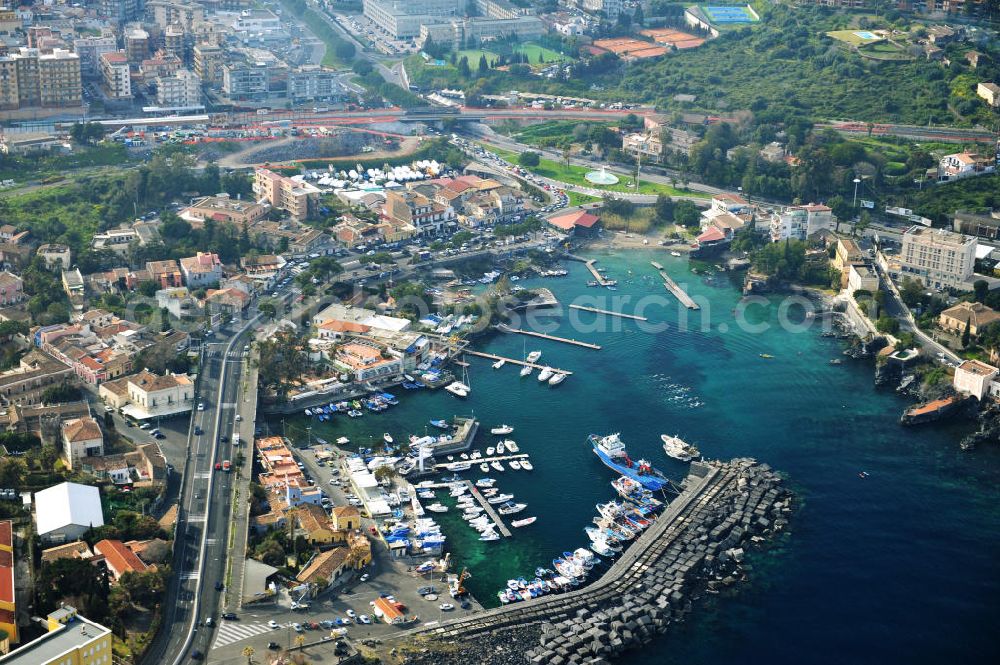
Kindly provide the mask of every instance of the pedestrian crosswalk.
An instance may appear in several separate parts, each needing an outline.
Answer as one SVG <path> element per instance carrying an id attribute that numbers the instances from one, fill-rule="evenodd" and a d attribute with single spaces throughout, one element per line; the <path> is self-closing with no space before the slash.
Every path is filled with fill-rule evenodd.
<path id="1" fill-rule="evenodd" d="M 219 625 L 215 642 L 212 649 L 217 649 L 255 636 L 275 631 L 264 623 L 250 623 L 222 621 Z"/>

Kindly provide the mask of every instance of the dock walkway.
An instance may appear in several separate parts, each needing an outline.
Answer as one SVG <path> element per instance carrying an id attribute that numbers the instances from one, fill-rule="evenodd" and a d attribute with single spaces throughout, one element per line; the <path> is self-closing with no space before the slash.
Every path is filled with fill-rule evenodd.
<path id="1" fill-rule="evenodd" d="M 648 321 L 647 317 L 623 313 L 592 307 L 574 304 L 571 304 L 567 306 L 572 309 L 573 309 L 623 318 L 631 319 L 641 321 Z"/>
<path id="2" fill-rule="evenodd" d="M 495 511 L 493 507 L 479 491 L 471 481 L 467 480 L 465 482 L 471 494 L 484 509 L 486 513 L 494 523 L 502 536 L 507 537 L 511 537 L 512 533 L 503 521 L 500 515 Z"/>
<path id="3" fill-rule="evenodd" d="M 498 324 L 496 329 L 508 333 L 521 334 L 534 337 L 573 345 L 594 350 L 601 350 L 601 345 L 584 342 L 568 338 L 559 337 L 543 333 L 515 328 L 502 324 Z"/>
<path id="4" fill-rule="evenodd" d="M 652 260 L 651 263 L 657 270 L 664 282 L 665 288 L 670 292 L 686 307 L 690 309 L 697 310 L 701 307 L 678 285 L 674 281 L 666 272 L 662 265 Z"/>
<path id="5" fill-rule="evenodd" d="M 529 366 L 535 369 L 542 369 L 547 366 L 536 363 L 533 363 L 522 360 L 515 359 L 484 352 L 472 351 L 468 351 L 464 352 L 468 355 L 494 360 L 504 360 L 508 363 L 524 366 Z M 573 375 L 572 371 L 550 367 L 553 372 L 569 375 Z"/>

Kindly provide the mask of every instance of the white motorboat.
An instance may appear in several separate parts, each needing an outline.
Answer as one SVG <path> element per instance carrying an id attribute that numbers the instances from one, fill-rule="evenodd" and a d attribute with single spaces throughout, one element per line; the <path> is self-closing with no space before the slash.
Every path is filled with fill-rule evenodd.
<path id="1" fill-rule="evenodd" d="M 567 378 L 567 374 L 560 372 L 556 372 L 548 381 L 549 385 L 554 386 L 558 385 L 563 382 Z"/>
<path id="2" fill-rule="evenodd" d="M 514 498 L 514 495 L 510 494 L 498 494 L 487 499 L 488 503 L 493 504 L 502 504 L 507 502 Z"/>
<path id="3" fill-rule="evenodd" d="M 502 515 L 515 514 L 524 510 L 527 506 L 526 504 L 520 503 L 518 504 L 509 504 L 499 507 L 498 512 Z"/>
<path id="4" fill-rule="evenodd" d="M 496 454 L 499 455 L 503 455 L 506 449 L 503 441 L 502 441 L 497 444 L 496 449 Z"/>
<path id="5" fill-rule="evenodd" d="M 504 471 L 504 467 L 502 463 L 497 460 L 495 460 L 490 463 L 491 467 L 495 470 L 500 472 Z"/>
<path id="6" fill-rule="evenodd" d="M 479 469 L 484 473 L 488 473 L 490 468 L 488 464 L 484 462 L 479 465 Z"/>
<path id="7" fill-rule="evenodd" d="M 348 437 L 342 437 L 344 436 L 337 438 L 336 443 L 339 445 L 345 445 L 350 443 L 350 441 Z"/>
<path id="8" fill-rule="evenodd" d="M 460 398 L 467 398 L 471 391 L 471 388 L 467 385 L 459 381 L 457 381 L 445 386 L 445 390 L 454 395 Z"/>
<path id="9" fill-rule="evenodd" d="M 506 363 L 506 359 L 501 358 L 494 363 L 492 365 L 493 369 L 501 369 L 505 364 Z"/>
<path id="10" fill-rule="evenodd" d="M 488 478 L 482 478 L 477 480 L 475 484 L 477 488 L 490 488 L 494 486 L 496 481 L 494 479 L 486 477 Z"/>
<path id="11" fill-rule="evenodd" d="M 525 360 L 530 363 L 534 363 L 538 361 L 542 354 L 542 351 L 535 350 L 528 354 Z"/>
<path id="12" fill-rule="evenodd" d="M 496 448 L 491 446 L 486 449 L 486 455 L 488 456 L 492 456 L 496 453 Z"/>
<path id="13" fill-rule="evenodd" d="M 485 533 L 479 537 L 479 541 L 490 542 L 500 540 L 500 536 L 493 531 L 488 532 L 490 533 Z"/>
<path id="14" fill-rule="evenodd" d="M 519 452 L 519 447 L 514 440 L 506 439 L 502 441 L 503 443 L 509 453 L 515 453 Z"/>
<path id="15" fill-rule="evenodd" d="M 522 470 L 530 471 L 533 470 L 533 466 L 528 459 L 521 459 L 520 463 Z"/>
<path id="16" fill-rule="evenodd" d="M 546 366 L 540 372 L 538 376 L 538 382 L 545 382 L 549 380 L 553 376 L 554 372 L 550 367 Z"/>
<path id="17" fill-rule="evenodd" d="M 394 440 L 392 436 L 387 432 L 383 434 L 383 438 L 384 442 L 388 444 L 392 444 Z"/>
<path id="18" fill-rule="evenodd" d="M 678 257 L 682 256 L 680 252 L 676 251 L 672 251 L 670 252 L 671 256 Z"/>
<path id="19" fill-rule="evenodd" d="M 513 520 L 510 525 L 517 528 L 523 527 L 534 523 L 538 518 L 533 516 L 518 520 Z"/>
<path id="20" fill-rule="evenodd" d="M 439 503 L 434 503 L 427 506 L 426 510 L 437 513 L 444 513 L 448 511 L 448 507 L 444 505 L 438 502 Z"/>
<path id="21" fill-rule="evenodd" d="M 524 365 L 520 371 L 520 375 L 522 378 L 531 375 L 533 371 L 533 367 L 529 365 Z"/>
<path id="22" fill-rule="evenodd" d="M 471 463 L 467 462 L 457 462 L 447 466 L 450 471 L 456 471 L 454 472 L 462 471 L 466 471 L 471 469 Z"/>
<path id="23" fill-rule="evenodd" d="M 700 456 L 700 452 L 696 447 L 686 443 L 680 437 L 663 434 L 661 438 L 663 445 L 664 452 L 669 456 L 680 461 L 687 461 Z"/>
<path id="24" fill-rule="evenodd" d="M 515 460 L 510 460 L 508 464 L 512 470 L 518 470 L 522 469 L 521 464 L 518 460 L 514 459 Z"/>
<path id="25" fill-rule="evenodd" d="M 512 433 L 515 429 L 513 427 L 505 424 L 500 425 L 502 426 L 495 427 L 491 429 L 491 434 L 496 435 L 506 435 Z"/>
<path id="26" fill-rule="evenodd" d="M 485 497 L 491 497 L 496 495 L 499 491 L 497 488 L 491 487 L 482 490 L 481 494 Z"/>
<path id="27" fill-rule="evenodd" d="M 470 458 L 470 459 L 475 460 L 482 458 L 482 453 L 477 450 L 471 453 Z"/>

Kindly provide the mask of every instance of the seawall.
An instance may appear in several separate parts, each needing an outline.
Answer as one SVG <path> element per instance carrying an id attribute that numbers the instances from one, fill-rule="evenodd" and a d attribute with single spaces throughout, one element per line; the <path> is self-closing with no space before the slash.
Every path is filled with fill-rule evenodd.
<path id="1" fill-rule="evenodd" d="M 648 530 L 632 544 L 599 580 L 583 588 L 559 595 L 546 596 L 431 626 L 424 626 L 400 635 L 395 645 L 411 664 L 514 663 L 606 663 L 630 649 L 646 644 L 688 614 L 697 595 L 737 581 L 744 548 L 784 529 L 791 506 L 791 495 L 776 472 L 752 459 L 737 459 L 727 462 L 693 463 L 681 493 Z"/>

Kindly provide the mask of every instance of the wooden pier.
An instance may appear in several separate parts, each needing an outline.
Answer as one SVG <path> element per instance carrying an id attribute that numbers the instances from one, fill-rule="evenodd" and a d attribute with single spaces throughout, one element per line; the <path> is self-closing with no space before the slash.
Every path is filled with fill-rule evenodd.
<path id="1" fill-rule="evenodd" d="M 590 312 L 641 321 L 647 321 L 648 319 L 642 316 L 628 314 L 586 306 L 574 304 L 571 304 L 567 307 L 573 309 Z"/>
<path id="2" fill-rule="evenodd" d="M 665 288 L 670 292 L 686 307 L 690 309 L 697 310 L 701 308 L 678 284 L 667 274 L 662 265 L 654 261 L 650 262 L 657 270 L 664 282 Z"/>
<path id="3" fill-rule="evenodd" d="M 486 513 L 496 526 L 501 535 L 505 537 L 510 537 L 513 535 L 500 516 L 482 495 L 470 480 L 464 481 L 469 489 L 471 494 L 480 504 L 484 508 Z"/>
<path id="4" fill-rule="evenodd" d="M 607 286 L 612 282 L 606 279 L 595 267 L 596 259 L 589 259 L 584 262 L 589 271 L 591 272 L 594 277 L 596 282 L 601 286 Z"/>
<path id="5" fill-rule="evenodd" d="M 524 366 L 529 366 L 535 369 L 542 369 L 547 366 L 539 364 L 527 362 L 527 361 L 510 358 L 484 352 L 472 351 L 467 350 L 465 353 L 468 355 L 494 360 L 494 361 L 503 359 L 508 363 Z M 572 371 L 560 369 L 553 367 L 549 368 L 554 372 L 569 375 L 573 375 Z"/>
<path id="6" fill-rule="evenodd" d="M 603 347 L 599 345 L 583 342 L 567 338 L 563 338 L 538 332 L 514 328 L 501 324 L 496 327 L 503 332 L 527 335 L 547 340 L 565 343 L 594 350 L 599 350 Z"/>

